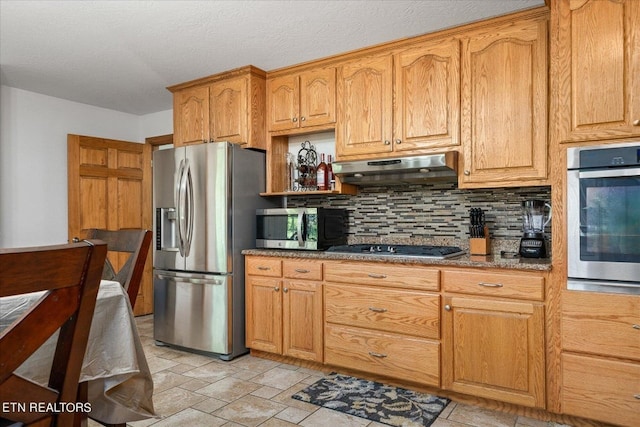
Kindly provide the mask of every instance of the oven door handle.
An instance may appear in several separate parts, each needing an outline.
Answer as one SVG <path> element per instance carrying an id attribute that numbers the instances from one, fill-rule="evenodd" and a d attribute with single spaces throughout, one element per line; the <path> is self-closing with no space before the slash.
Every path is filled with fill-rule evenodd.
<path id="1" fill-rule="evenodd" d="M 640 176 L 640 168 L 633 167 L 631 168 L 620 168 L 603 170 L 591 171 L 580 171 L 578 177 L 582 179 L 583 178 L 598 178 L 621 177 L 627 177 Z"/>

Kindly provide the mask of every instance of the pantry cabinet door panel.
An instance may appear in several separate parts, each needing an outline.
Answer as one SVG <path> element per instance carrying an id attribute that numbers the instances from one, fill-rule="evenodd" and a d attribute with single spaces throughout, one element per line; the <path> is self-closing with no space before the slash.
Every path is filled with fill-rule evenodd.
<path id="1" fill-rule="evenodd" d="M 637 77 L 640 72 L 640 32 L 638 24 L 640 20 L 640 3 L 636 0 L 583 0 L 579 1 L 559 1 L 553 3 L 558 40 L 557 52 L 554 56 L 558 58 L 557 79 L 559 141 L 564 142 L 599 140 L 640 135 L 640 82 Z"/>

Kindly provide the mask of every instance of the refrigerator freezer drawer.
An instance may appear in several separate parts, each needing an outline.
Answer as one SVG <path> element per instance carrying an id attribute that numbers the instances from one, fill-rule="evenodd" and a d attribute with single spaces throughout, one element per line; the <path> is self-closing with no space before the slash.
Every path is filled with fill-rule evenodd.
<path id="1" fill-rule="evenodd" d="M 228 275 L 210 275 L 155 271 L 154 276 L 154 340 L 190 349 L 224 355 L 232 352 L 232 332 L 230 306 L 229 301 L 231 293 L 232 277 Z"/>

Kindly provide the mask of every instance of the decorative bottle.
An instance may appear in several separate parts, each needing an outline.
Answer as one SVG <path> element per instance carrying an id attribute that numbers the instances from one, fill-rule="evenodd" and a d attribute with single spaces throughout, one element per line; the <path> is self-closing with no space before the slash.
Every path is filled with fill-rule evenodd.
<path id="1" fill-rule="evenodd" d="M 321 161 L 316 170 L 317 187 L 319 191 L 327 190 L 329 185 L 328 176 L 328 168 L 325 162 L 325 156 L 324 152 L 321 156 Z"/>
<path id="2" fill-rule="evenodd" d="M 327 167 L 328 173 L 328 189 L 330 190 L 334 190 L 335 188 L 335 178 L 333 174 L 332 167 L 332 155 L 329 154 L 328 157 Z"/>

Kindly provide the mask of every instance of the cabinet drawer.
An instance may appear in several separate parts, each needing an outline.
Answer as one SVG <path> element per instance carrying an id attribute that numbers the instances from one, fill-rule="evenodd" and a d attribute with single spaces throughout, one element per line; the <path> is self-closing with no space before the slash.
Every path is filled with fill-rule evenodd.
<path id="1" fill-rule="evenodd" d="M 498 272 L 451 270 L 443 270 L 442 275 L 443 288 L 447 292 L 451 292 L 472 294 L 522 299 L 528 299 L 541 301 L 544 300 L 544 288 L 545 280 L 543 276 L 526 273 L 513 272 L 505 273 Z"/>
<path id="2" fill-rule="evenodd" d="M 433 341 L 396 334 L 374 332 L 361 329 L 330 325 L 325 326 L 325 363 L 404 380 L 435 386 L 440 386 L 440 343 Z"/>
<path id="3" fill-rule="evenodd" d="M 438 339 L 440 328 L 440 300 L 439 295 L 415 291 L 386 288 L 348 285 L 326 284 L 325 289 L 325 321 L 332 323 L 406 334 L 428 338 Z"/>
<path id="4" fill-rule="evenodd" d="M 262 257 L 246 257 L 246 274 L 273 277 L 282 277 L 282 262 L 280 258 Z"/>
<path id="5" fill-rule="evenodd" d="M 579 416 L 627 427 L 637 426 L 638 416 L 640 412 L 640 399 L 636 396 L 640 395 L 640 364 L 636 363 L 616 361 L 572 354 L 562 354 L 562 413 Z"/>
<path id="6" fill-rule="evenodd" d="M 407 266 L 399 266 L 387 263 L 347 262 L 329 262 L 325 264 L 325 280 L 329 282 L 334 282 L 354 284 L 375 285 L 439 291 L 439 270 L 435 269 L 418 266 L 411 267 Z"/>
<path id="7" fill-rule="evenodd" d="M 285 278 L 293 278 L 315 280 L 322 280 L 322 262 L 318 262 L 297 260 L 283 260 L 283 273 Z"/>
<path id="8" fill-rule="evenodd" d="M 599 293 L 566 291 L 563 295 L 562 304 L 562 341 L 563 349 L 572 351 L 592 353 L 623 358 L 634 359 L 640 361 L 640 297 L 625 295 L 614 295 Z"/>

